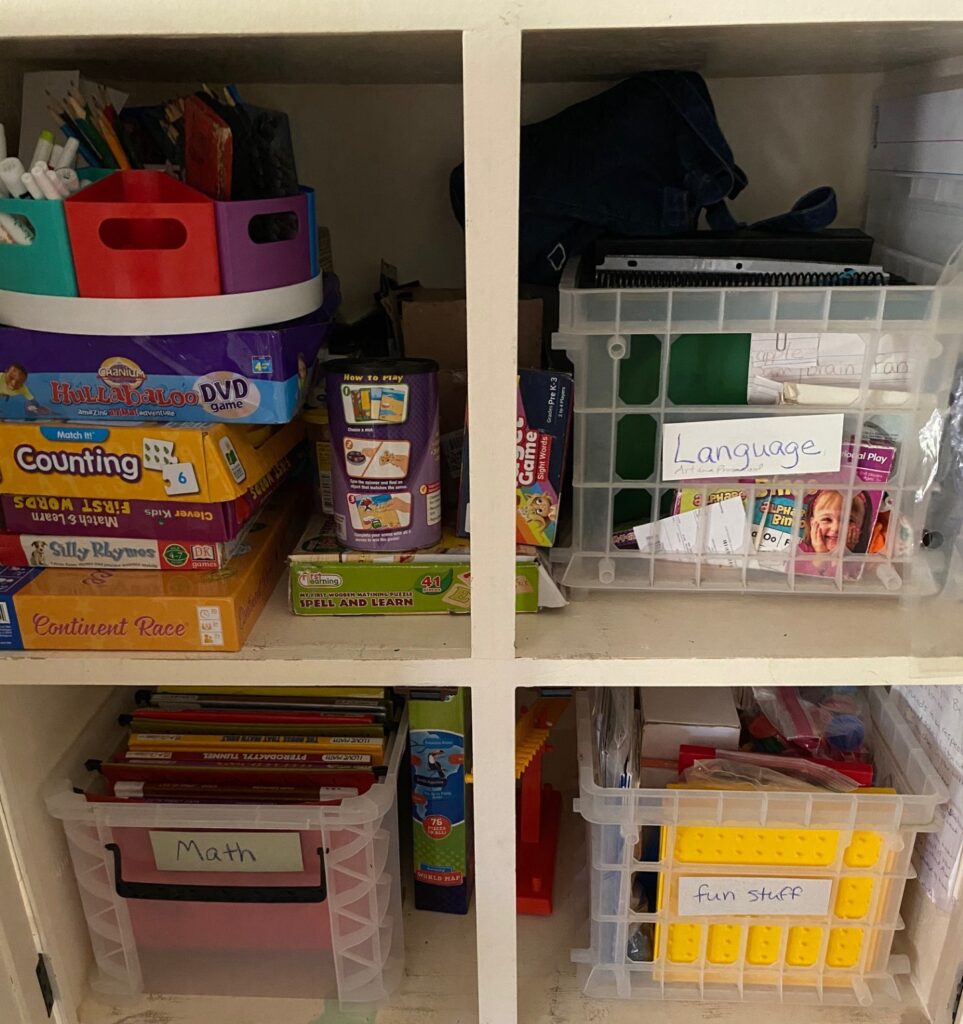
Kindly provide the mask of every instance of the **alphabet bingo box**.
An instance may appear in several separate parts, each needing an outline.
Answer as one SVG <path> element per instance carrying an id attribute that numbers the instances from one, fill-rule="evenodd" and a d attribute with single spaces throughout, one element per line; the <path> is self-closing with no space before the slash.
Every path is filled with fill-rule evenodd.
<path id="1" fill-rule="evenodd" d="M 130 572 L 101 569 L 45 569 L 14 593 L 12 605 L 24 649 L 66 650 L 191 651 L 239 651 L 278 581 L 286 558 L 303 525 L 303 516 L 297 515 L 298 501 L 279 501 L 265 508 L 247 535 L 244 545 L 226 567 L 213 572 L 173 573 L 159 571 Z"/>
<path id="2" fill-rule="evenodd" d="M 47 801 L 48 811 L 63 823 L 91 939 L 97 971 L 93 988 L 107 995 L 155 994 L 229 995 L 239 997 L 338 999 L 342 1007 L 385 1002 L 400 979 L 404 966 L 397 807 L 398 774 L 407 738 L 407 713 L 389 742 L 386 774 L 363 794 L 326 806 L 154 804 L 108 798 L 88 799 L 72 785 L 95 787 L 93 778 L 52 783 Z"/>
<path id="3" fill-rule="evenodd" d="M 90 422 L 159 420 L 197 423 L 204 422 L 287 423 L 296 415 L 305 396 L 312 365 L 326 349 L 340 298 L 338 277 L 328 274 L 324 279 L 324 303 L 317 311 L 300 319 L 274 326 L 181 335 L 70 335 L 0 326 L 0 419 L 35 421 L 49 415 Z"/>
<path id="4" fill-rule="evenodd" d="M 81 423 L 0 423 L 0 493 L 7 495 L 51 495 L 80 498 L 91 495 L 109 499 L 208 504 L 235 501 L 264 477 L 304 438 L 304 425 L 296 421 L 281 427 L 216 424 L 206 425 L 157 424 L 104 426 Z"/>
<path id="5" fill-rule="evenodd" d="M 588 694 L 577 694 L 578 746 L 580 793 L 576 808 L 589 823 L 590 946 L 572 953 L 584 992 L 592 997 L 646 1000 L 797 1002 L 864 1006 L 901 1000 L 896 976 L 910 972 L 908 957 L 892 954 L 893 934 L 903 926 L 898 912 L 906 880 L 915 876 L 910 861 L 917 834 L 936 831 L 942 825 L 936 808 L 947 799 L 945 788 L 888 694 L 882 688 L 867 691 L 873 719 L 876 790 L 851 793 L 602 788 L 596 781 L 597 760 Z"/>

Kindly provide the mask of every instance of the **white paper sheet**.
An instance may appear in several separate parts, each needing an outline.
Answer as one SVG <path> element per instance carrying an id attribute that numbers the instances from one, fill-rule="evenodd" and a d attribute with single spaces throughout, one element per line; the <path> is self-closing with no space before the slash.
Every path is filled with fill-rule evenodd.
<path id="1" fill-rule="evenodd" d="M 940 832 L 920 835 L 917 842 L 914 859 L 921 883 L 932 900 L 945 910 L 961 895 L 961 857 L 963 853 L 963 686 L 898 686 L 893 688 L 909 723 L 934 767 L 949 790 L 949 802 L 944 808 L 944 825 Z"/>
<path id="2" fill-rule="evenodd" d="M 844 386 L 856 390 L 860 386 L 867 342 L 861 335 L 849 333 L 779 333 L 753 332 L 750 347 L 750 360 L 747 396 L 749 404 L 771 404 L 778 401 L 778 395 L 754 379 L 758 377 L 773 382 Z M 870 380 L 871 387 L 899 391 L 909 387 L 912 373 L 911 341 L 905 336 L 885 335 L 880 338 Z"/>
<path id="3" fill-rule="evenodd" d="M 793 476 L 803 478 L 812 474 L 837 472 L 840 467 L 844 417 L 841 412 L 817 415 L 761 416 L 747 418 L 664 423 L 662 435 L 662 478 L 667 481 L 690 479 L 727 479 L 740 480 L 752 477 Z"/>
<path id="4" fill-rule="evenodd" d="M 634 531 L 640 551 L 666 557 L 676 554 L 736 555 L 744 552 L 746 541 L 746 511 L 741 497 L 734 497 L 729 499 L 635 527 Z M 740 564 L 740 559 L 709 557 L 704 560 L 710 564 L 734 567 Z"/>

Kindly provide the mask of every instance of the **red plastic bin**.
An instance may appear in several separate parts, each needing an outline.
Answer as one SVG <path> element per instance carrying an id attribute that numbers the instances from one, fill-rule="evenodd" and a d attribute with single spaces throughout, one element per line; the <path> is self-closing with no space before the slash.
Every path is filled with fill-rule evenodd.
<path id="1" fill-rule="evenodd" d="M 208 197 L 161 171 L 120 171 L 78 192 L 63 203 L 80 297 L 105 298 L 165 298 L 220 294 L 221 288 L 214 204 Z"/>

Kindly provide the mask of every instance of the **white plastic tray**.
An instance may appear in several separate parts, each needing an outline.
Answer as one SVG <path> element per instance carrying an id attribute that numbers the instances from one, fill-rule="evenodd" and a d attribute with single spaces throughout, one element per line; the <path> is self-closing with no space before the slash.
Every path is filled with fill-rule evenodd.
<path id="1" fill-rule="evenodd" d="M 182 298 L 112 299 L 48 296 L 0 290 L 0 324 L 27 329 L 77 335 L 172 335 L 234 330 L 289 321 L 313 312 L 322 304 L 322 277 L 321 273 L 316 278 L 279 288 L 253 292 Z"/>

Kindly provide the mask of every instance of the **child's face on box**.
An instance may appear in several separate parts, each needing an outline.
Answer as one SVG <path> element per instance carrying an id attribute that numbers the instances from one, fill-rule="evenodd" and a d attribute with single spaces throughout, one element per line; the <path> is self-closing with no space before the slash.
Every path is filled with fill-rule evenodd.
<path id="1" fill-rule="evenodd" d="M 843 496 L 839 491 L 823 491 L 814 500 L 810 513 L 810 541 L 815 552 L 825 553 L 832 552 L 838 543 L 842 514 Z M 867 512 L 866 501 L 862 493 L 853 496 L 846 532 L 846 547 L 850 550 L 854 550 L 858 543 Z"/>
<path id="2" fill-rule="evenodd" d="M 4 382 L 7 388 L 12 391 L 16 391 L 24 385 L 26 381 L 26 374 L 20 367 L 11 365 L 4 374 Z"/>

